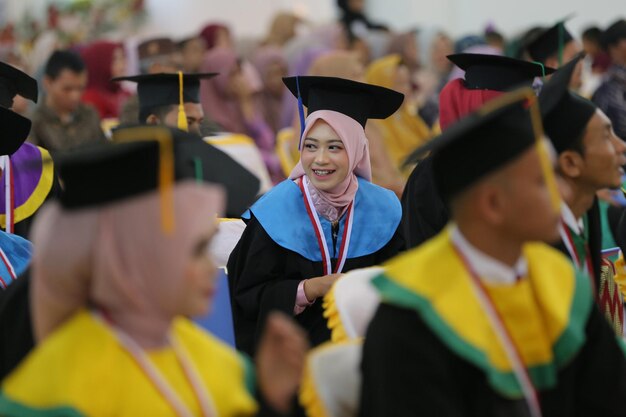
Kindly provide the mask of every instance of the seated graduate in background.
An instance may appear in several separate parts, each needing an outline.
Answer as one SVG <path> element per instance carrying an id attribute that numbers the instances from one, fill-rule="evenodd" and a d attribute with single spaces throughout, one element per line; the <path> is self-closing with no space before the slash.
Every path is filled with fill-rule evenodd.
<path id="1" fill-rule="evenodd" d="M 626 391 L 626 359 L 620 342 L 595 305 L 588 275 L 573 268 L 568 259 L 555 249 L 541 242 L 557 239 L 561 204 L 548 151 L 549 143 L 543 138 L 539 110 L 526 100 L 536 100 L 530 87 L 497 99 L 462 120 L 424 147 L 423 151 L 433 151 L 433 175 L 444 198 L 450 203 L 453 223 L 433 239 L 385 264 L 385 271 L 373 280 L 383 300 L 367 331 L 363 350 L 360 416 L 419 417 L 472 416 L 623 416 Z"/>
<path id="2" fill-rule="evenodd" d="M 317 345 L 329 339 L 330 333 L 323 315 L 322 298 L 342 272 L 379 264 L 398 253 L 403 242 L 397 232 L 401 215 L 400 203 L 392 192 L 372 184 L 368 144 L 363 128 L 369 118 L 384 118 L 394 113 L 403 101 L 402 94 L 385 88 L 338 78 L 306 76 L 285 78 L 285 83 L 295 96 L 300 96 L 309 113 L 301 137 L 301 156 L 289 179 L 282 182 L 254 204 L 244 216 L 247 226 L 227 265 L 237 348 L 247 352 L 254 352 L 268 312 L 278 310 L 294 316 L 299 324 L 308 331 L 311 344 Z"/>
<path id="3" fill-rule="evenodd" d="M 0 150 L 0 169 L 3 173 L 0 177 L 0 227 L 10 233 L 14 233 L 27 238 L 34 215 L 48 197 L 55 195 L 58 190 L 58 185 L 55 178 L 53 165 L 48 163 L 49 155 L 45 149 L 25 142 L 28 137 L 32 124 L 30 120 L 12 111 L 13 99 L 18 94 L 23 97 L 36 102 L 38 97 L 38 88 L 36 80 L 25 73 L 5 63 L 0 62 L 0 128 L 2 132 L 2 146 Z"/>
<path id="4" fill-rule="evenodd" d="M 58 168 L 65 187 L 59 201 L 47 205 L 34 226 L 33 239 L 38 249 L 33 264 L 33 323 L 38 345 L 20 365 L 3 381 L 0 396 L 0 415 L 135 416 L 139 415 L 232 416 L 274 415 L 289 411 L 299 379 L 306 348 L 306 336 L 288 318 L 277 315 L 270 318 L 257 358 L 259 405 L 253 390 L 256 384 L 249 361 L 195 325 L 187 317 L 205 313 L 210 306 L 215 283 L 215 268 L 207 249 L 216 230 L 217 218 L 225 205 L 223 189 L 217 185 L 198 181 L 195 171 L 185 164 L 188 154 L 185 149 L 194 139 L 186 138 L 174 146 L 172 137 L 180 133 L 159 127 L 141 127 L 117 132 L 128 143 L 102 145 L 76 152 L 59 161 Z"/>
<path id="5" fill-rule="evenodd" d="M 170 73 L 148 74 L 114 78 L 115 81 L 132 81 L 138 83 L 137 92 L 139 103 L 140 124 L 166 126 L 186 131 L 198 136 L 202 136 L 200 127 L 204 119 L 204 112 L 199 102 L 200 82 L 211 78 L 217 74 L 210 73 L 186 74 L 180 72 Z M 236 190 L 236 194 L 231 193 L 226 210 L 226 217 L 238 217 L 248 208 L 248 204 L 259 194 L 259 181 L 251 172 L 246 175 L 247 168 L 240 171 L 237 177 L 230 177 L 226 175 L 220 175 L 220 182 L 230 189 Z M 219 171 L 231 171 L 233 164 L 242 165 L 223 151 L 210 144 L 203 145 L 196 144 L 201 147 L 198 151 L 204 154 L 208 152 L 213 154 L 211 158 L 211 164 L 205 165 L 204 170 L 209 169 L 215 175 L 219 175 Z"/>
<path id="6" fill-rule="evenodd" d="M 557 152 L 557 169 L 562 179 L 567 183 L 569 191 L 563 198 L 559 239 L 556 247 L 569 257 L 576 267 L 587 272 L 591 279 L 598 304 L 618 335 L 622 335 L 624 322 L 623 300 L 620 292 L 611 276 L 601 272 L 602 254 L 602 235 L 600 215 L 596 193 L 605 188 L 619 188 L 624 171 L 622 166 L 626 164 L 626 145 L 613 131 L 611 121 L 594 103 L 570 91 L 568 85 L 582 56 L 580 55 L 559 69 L 543 87 L 539 98 L 546 133 Z"/>
<path id="7" fill-rule="evenodd" d="M 458 54 L 447 56 L 450 60 L 465 72 L 464 78 L 450 81 L 441 91 L 439 100 L 441 129 L 444 131 L 460 118 L 477 109 L 488 101 L 516 87 L 532 85 L 535 78 L 544 75 L 544 70 L 540 65 L 502 56 L 475 54 Z M 402 232 L 407 248 L 413 248 L 439 233 L 449 221 L 449 209 L 444 203 L 440 193 L 434 183 L 432 169 L 432 158 L 427 156 L 415 168 L 409 177 L 402 198 L 403 215 L 402 222 Z M 554 69 L 545 67 L 545 74 L 553 73 Z M 469 159 L 474 154 L 468 154 Z"/>

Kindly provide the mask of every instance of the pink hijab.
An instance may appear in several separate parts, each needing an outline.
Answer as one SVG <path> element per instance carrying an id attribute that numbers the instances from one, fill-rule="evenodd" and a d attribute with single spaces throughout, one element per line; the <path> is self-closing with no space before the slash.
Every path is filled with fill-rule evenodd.
<path id="1" fill-rule="evenodd" d="M 358 188 L 357 176 L 371 182 L 371 170 L 368 141 L 363 128 L 357 121 L 339 112 L 328 110 L 318 110 L 308 115 L 305 122 L 305 129 L 301 138 L 305 138 L 318 120 L 323 120 L 331 126 L 343 143 L 348 155 L 349 165 L 349 173 L 346 178 L 333 189 L 328 191 L 315 190 L 321 201 L 339 210 L 346 207 L 354 198 Z M 301 178 L 305 173 L 300 160 L 290 174 L 289 179 Z M 319 204 L 314 201 L 316 208 L 320 213 Z"/>
<path id="2" fill-rule="evenodd" d="M 145 348 L 161 346 L 166 342 L 172 319 L 181 313 L 184 288 L 183 278 L 195 245 L 202 236 L 216 227 L 216 214 L 222 211 L 224 200 L 221 188 L 188 181 L 174 187 L 175 230 L 172 235 L 164 235 L 160 226 L 161 211 L 159 194 L 155 192 L 99 208 L 76 211 L 66 211 L 56 203 L 49 204 L 37 218 L 33 231 L 33 242 L 36 249 L 33 260 L 32 312 L 34 331 L 37 340 L 41 341 L 79 309 L 93 304 L 106 311 L 117 325 Z"/>
<path id="3" fill-rule="evenodd" d="M 220 125 L 227 131 L 235 133 L 245 133 L 246 129 L 243 116 L 236 99 L 230 97 L 227 90 L 231 71 L 238 65 L 238 58 L 235 52 L 228 48 L 214 48 L 206 53 L 204 62 L 202 68 L 202 72 L 215 72 L 220 74 L 213 78 L 210 82 L 201 83 L 201 101 L 205 114 Z"/>

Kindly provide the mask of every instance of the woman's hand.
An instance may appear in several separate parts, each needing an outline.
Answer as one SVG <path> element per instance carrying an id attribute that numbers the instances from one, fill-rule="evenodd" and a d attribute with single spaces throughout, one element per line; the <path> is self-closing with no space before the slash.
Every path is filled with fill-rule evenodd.
<path id="1" fill-rule="evenodd" d="M 320 297 L 323 297 L 330 289 L 336 280 L 341 277 L 342 274 L 338 273 L 307 279 L 304 283 L 304 290 L 307 300 L 312 301 Z"/>
<path id="2" fill-rule="evenodd" d="M 260 391 L 268 405 L 282 413 L 286 413 L 290 410 L 294 396 L 301 380 L 305 360 L 308 349 L 308 343 L 305 333 L 293 320 L 281 313 L 274 312 L 269 315 L 266 324 L 256 357 L 256 363 L 259 387 Z"/>

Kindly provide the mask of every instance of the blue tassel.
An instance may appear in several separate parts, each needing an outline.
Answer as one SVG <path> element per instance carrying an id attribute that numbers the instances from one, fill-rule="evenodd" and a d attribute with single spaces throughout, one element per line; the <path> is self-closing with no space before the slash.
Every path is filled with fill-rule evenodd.
<path id="1" fill-rule="evenodd" d="M 302 136 L 304 132 L 305 128 L 305 123 L 304 108 L 300 91 L 299 81 L 299 77 L 297 76 L 296 75 L 297 96 L 298 94 L 297 100 L 298 98 L 298 107 L 300 123 L 300 138 L 298 146 L 298 150 L 300 151 L 301 150 L 302 140 Z"/>

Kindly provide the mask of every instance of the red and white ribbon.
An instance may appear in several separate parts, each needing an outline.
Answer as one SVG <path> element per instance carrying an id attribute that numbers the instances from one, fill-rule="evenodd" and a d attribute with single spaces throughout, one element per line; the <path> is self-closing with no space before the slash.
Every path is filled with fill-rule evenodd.
<path id="1" fill-rule="evenodd" d="M 471 278 L 470 281 L 480 303 L 497 337 L 500 342 L 513 369 L 515 375 L 522 389 L 531 417 L 542 417 L 539 396 L 536 390 L 521 356 L 502 318 L 496 308 L 483 283 L 467 259 L 458 247 L 453 244 L 458 256 L 462 261 Z"/>
<path id="2" fill-rule="evenodd" d="M 191 412 L 158 369 L 149 359 L 142 348 L 127 334 L 119 328 L 101 312 L 94 312 L 93 315 L 108 327 L 112 329 L 121 345 L 126 350 L 143 373 L 147 377 L 163 398 L 172 408 L 178 417 L 194 417 L 194 413 Z M 174 337 L 169 337 L 170 346 L 171 346 L 187 380 L 189 383 L 197 399 L 201 409 L 202 417 L 211 417 L 217 415 L 208 391 L 202 382 L 185 349 L 178 342 Z"/>
<path id="3" fill-rule="evenodd" d="M 319 218 L 312 201 L 308 188 L 308 177 L 302 176 L 300 182 L 300 188 L 303 195 L 304 203 L 309 217 L 314 229 L 322 257 L 325 275 L 329 275 L 333 273 L 331 259 L 323 230 Z M 347 212 L 341 244 L 334 273 L 340 273 L 344 266 L 347 256 L 351 236 L 354 212 L 354 200 L 349 205 Z"/>

